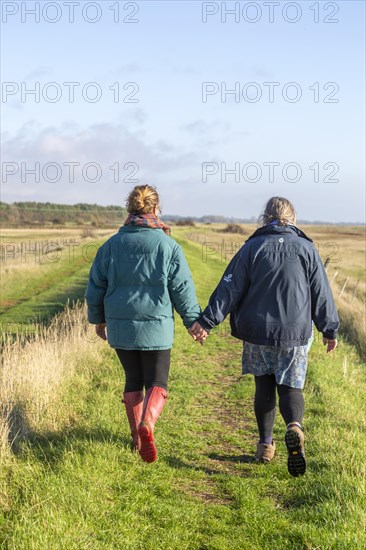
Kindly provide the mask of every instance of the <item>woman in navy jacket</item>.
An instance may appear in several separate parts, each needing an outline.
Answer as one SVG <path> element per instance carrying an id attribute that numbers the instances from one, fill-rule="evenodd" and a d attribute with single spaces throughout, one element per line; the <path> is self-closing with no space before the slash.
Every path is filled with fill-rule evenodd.
<path id="1" fill-rule="evenodd" d="M 276 407 L 276 387 L 279 397 L 279 407 L 287 427 L 285 440 L 288 451 L 288 471 L 293 476 L 304 475 L 306 467 L 302 426 L 304 407 L 303 388 L 306 374 L 309 343 L 312 336 L 312 321 L 321 333 L 328 352 L 336 348 L 339 320 L 327 277 L 320 258 L 312 241 L 296 225 L 296 216 L 292 203 L 281 197 L 271 197 L 261 218 L 262 226 L 248 240 L 229 264 L 208 305 L 190 331 L 191 335 L 199 341 L 207 337 L 209 331 L 224 320 L 230 312 L 232 335 L 244 341 L 242 364 L 242 374 L 250 373 L 254 375 L 256 387 L 254 406 L 259 432 L 259 440 L 255 457 L 258 462 L 270 462 L 275 456 L 275 444 L 272 438 Z"/>

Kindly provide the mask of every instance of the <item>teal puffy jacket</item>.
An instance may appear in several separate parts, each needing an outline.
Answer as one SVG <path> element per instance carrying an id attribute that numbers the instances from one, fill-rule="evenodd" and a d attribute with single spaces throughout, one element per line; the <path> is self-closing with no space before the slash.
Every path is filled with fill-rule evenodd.
<path id="1" fill-rule="evenodd" d="M 171 349 L 174 337 L 174 307 L 188 329 L 199 316 L 201 311 L 197 301 L 193 280 L 181 247 L 161 229 L 127 225 L 120 228 L 117 234 L 108 239 L 99 249 L 92 265 L 86 295 L 89 323 L 96 324 L 106 322 L 108 342 L 113 348 L 141 350 L 152 350 Z"/>

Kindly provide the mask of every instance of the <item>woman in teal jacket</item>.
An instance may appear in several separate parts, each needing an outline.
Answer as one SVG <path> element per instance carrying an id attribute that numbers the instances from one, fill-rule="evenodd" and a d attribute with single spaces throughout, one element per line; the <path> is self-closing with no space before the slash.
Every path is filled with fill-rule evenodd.
<path id="1" fill-rule="evenodd" d="M 188 265 L 181 248 L 168 234 L 169 230 L 158 218 L 159 206 L 159 196 L 153 187 L 144 185 L 135 187 L 127 199 L 127 209 L 129 215 L 123 227 L 100 248 L 92 265 L 86 294 L 89 322 L 96 325 L 96 332 L 102 339 L 107 339 L 111 347 L 115 348 L 125 372 L 126 380 L 123 400 L 131 429 L 132 447 L 138 450 L 143 461 L 154 462 L 157 456 L 153 433 L 155 424 L 164 406 L 167 396 L 167 386 L 170 364 L 170 353 L 174 336 L 174 309 L 179 313 L 186 328 L 190 328 L 201 313 L 197 300 L 194 285 Z"/>

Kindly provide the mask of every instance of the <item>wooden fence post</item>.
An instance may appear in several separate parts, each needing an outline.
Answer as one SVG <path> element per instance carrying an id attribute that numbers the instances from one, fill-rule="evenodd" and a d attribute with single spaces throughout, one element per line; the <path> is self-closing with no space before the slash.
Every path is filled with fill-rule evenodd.
<path id="1" fill-rule="evenodd" d="M 335 280 L 338 274 L 338 271 L 335 271 L 335 272 L 332 279 L 330 284 L 332 284 Z"/>
<path id="2" fill-rule="evenodd" d="M 347 285 L 349 278 L 350 277 L 347 277 L 344 283 L 340 292 L 339 297 L 341 297 Z"/>

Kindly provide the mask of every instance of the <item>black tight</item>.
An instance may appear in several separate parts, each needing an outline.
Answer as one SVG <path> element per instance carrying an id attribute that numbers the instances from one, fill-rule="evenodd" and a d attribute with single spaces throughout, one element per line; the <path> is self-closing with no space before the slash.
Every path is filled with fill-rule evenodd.
<path id="1" fill-rule="evenodd" d="M 254 407 L 260 438 L 267 438 L 272 436 L 273 427 L 276 411 L 276 387 L 279 397 L 279 408 L 286 425 L 292 422 L 298 422 L 301 426 L 304 413 L 304 400 L 302 390 L 284 385 L 276 385 L 275 375 L 266 375 L 262 376 L 255 376 L 256 392 L 255 390 Z"/>
<path id="2" fill-rule="evenodd" d="M 168 379 L 170 364 L 170 349 L 166 350 L 154 350 L 148 351 L 115 349 L 124 370 L 126 379 L 124 392 L 140 391 L 145 387 L 146 390 L 153 386 L 158 386 L 167 390 Z"/>

